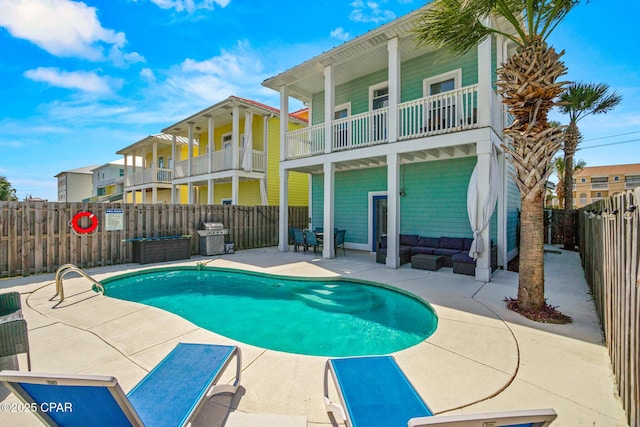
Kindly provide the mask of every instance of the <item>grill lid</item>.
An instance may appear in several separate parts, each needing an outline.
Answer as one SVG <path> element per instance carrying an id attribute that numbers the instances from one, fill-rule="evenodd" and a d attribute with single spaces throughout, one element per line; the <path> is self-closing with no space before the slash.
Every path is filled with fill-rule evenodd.
<path id="1" fill-rule="evenodd" d="M 199 228 L 203 230 L 219 230 L 224 228 L 223 223 L 217 222 L 202 222 Z"/>

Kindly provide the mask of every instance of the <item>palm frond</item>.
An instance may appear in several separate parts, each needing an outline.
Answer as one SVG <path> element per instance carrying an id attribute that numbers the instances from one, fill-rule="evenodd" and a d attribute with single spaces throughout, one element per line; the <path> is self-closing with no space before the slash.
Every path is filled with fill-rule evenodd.
<path id="1" fill-rule="evenodd" d="M 585 83 L 579 82 L 570 84 L 560 97 L 561 105 L 558 107 L 561 113 L 569 115 L 571 121 L 576 122 L 585 117 L 592 114 L 601 114 L 609 112 L 619 104 L 622 100 L 622 96 L 615 92 L 609 93 L 609 85 L 602 83 L 597 84 L 593 83 Z"/>

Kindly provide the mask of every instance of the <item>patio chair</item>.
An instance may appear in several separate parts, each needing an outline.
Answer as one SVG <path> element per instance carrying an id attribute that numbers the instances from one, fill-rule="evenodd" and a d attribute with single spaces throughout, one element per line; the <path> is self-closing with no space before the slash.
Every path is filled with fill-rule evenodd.
<path id="1" fill-rule="evenodd" d="M 319 246 L 323 245 L 322 244 L 317 238 L 315 233 L 311 231 L 307 230 L 305 232 L 306 243 L 306 247 L 313 246 L 314 250 L 314 254 L 318 253 Z"/>
<path id="2" fill-rule="evenodd" d="M 369 356 L 335 359 L 329 359 L 326 364 L 324 379 L 324 398 L 326 410 L 338 416 L 345 421 L 347 427 L 404 427 L 441 426 L 453 427 L 514 426 L 530 426 L 541 427 L 549 425 L 558 415 L 551 409 L 514 411 L 467 415 L 453 415 L 435 416 L 406 377 L 392 356 Z M 329 372 L 336 388 L 340 403 L 330 401 L 328 390 Z"/>
<path id="3" fill-rule="evenodd" d="M 240 350 L 234 346 L 181 343 L 125 396 L 115 377 L 78 375 L 40 374 L 11 371 L 0 371 L 0 380 L 29 407 L 37 410 L 33 412 L 45 425 L 90 426 L 180 426 L 189 424 L 208 397 L 225 392 L 236 393 L 240 379 L 241 361 Z M 234 356 L 237 362 L 234 384 L 216 384 Z"/>
<path id="4" fill-rule="evenodd" d="M 345 242 L 345 238 L 346 230 L 337 230 L 335 234 L 334 245 L 334 250 L 337 255 L 338 249 L 341 246 L 343 250 L 343 254 L 346 255 Z"/>
<path id="5" fill-rule="evenodd" d="M 304 235 L 301 229 L 295 228 L 293 228 L 294 238 L 294 251 L 297 252 L 298 250 L 298 246 L 302 246 L 303 250 L 305 250 L 306 249 Z"/>
<path id="6" fill-rule="evenodd" d="M 27 353 L 27 360 L 28 370 L 31 371 L 31 365 L 28 336 L 28 329 L 26 321 L 22 315 L 20 294 L 17 292 L 11 292 L 0 294 L 0 357 L 11 356 L 23 353 Z"/>

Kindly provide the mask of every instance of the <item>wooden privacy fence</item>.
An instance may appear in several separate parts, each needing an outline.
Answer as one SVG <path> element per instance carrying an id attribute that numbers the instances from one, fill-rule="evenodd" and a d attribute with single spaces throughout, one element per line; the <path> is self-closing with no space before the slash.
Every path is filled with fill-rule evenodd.
<path id="1" fill-rule="evenodd" d="M 600 317 L 620 396 L 631 426 L 640 426 L 640 310 L 639 241 L 640 211 L 636 208 L 640 200 L 640 187 L 632 191 L 621 193 L 599 201 L 580 210 L 579 219 L 581 232 L 580 251 L 585 274 L 592 291 L 595 303 Z"/>
<path id="2" fill-rule="evenodd" d="M 251 206 L 213 205 L 123 204 L 36 202 L 0 202 L 0 277 L 35 274 L 55 271 L 60 264 L 73 263 L 82 268 L 128 263 L 132 261 L 131 244 L 127 239 L 190 235 L 191 255 L 199 252 L 199 237 L 196 231 L 202 222 L 220 222 L 231 231 L 228 240 L 234 242 L 236 249 L 244 249 L 274 246 L 278 245 L 279 206 Z M 95 214 L 99 222 L 97 234 L 79 236 L 74 234 L 69 224 L 74 215 L 81 211 L 89 211 Z M 106 209 L 121 209 L 123 214 L 123 230 L 105 231 L 105 213 Z M 308 207 L 289 207 L 289 226 L 304 228 L 308 225 Z M 85 218 L 80 225 L 85 228 L 90 221 Z"/>

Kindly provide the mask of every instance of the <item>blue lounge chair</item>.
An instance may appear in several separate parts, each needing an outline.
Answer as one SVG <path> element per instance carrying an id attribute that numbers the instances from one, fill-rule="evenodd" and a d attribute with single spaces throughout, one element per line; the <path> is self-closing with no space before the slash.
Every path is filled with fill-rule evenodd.
<path id="1" fill-rule="evenodd" d="M 406 377 L 392 356 L 371 356 L 336 359 L 329 359 L 326 364 L 324 382 L 324 396 L 326 410 L 338 416 L 345 421 L 347 427 L 416 427 L 429 426 L 466 427 L 498 426 L 539 427 L 547 426 L 557 415 L 552 409 L 500 412 L 484 414 L 435 416 Z M 340 403 L 330 401 L 328 389 L 330 373 L 336 388 Z"/>
<path id="2" fill-rule="evenodd" d="M 234 346 L 181 343 L 137 384 L 126 396 L 115 378 L 102 376 L 43 374 L 12 371 L 0 371 L 0 380 L 26 404 L 39 410 L 33 413 L 46 425 L 85 426 L 182 426 L 190 423 L 207 398 L 220 393 L 236 393 L 240 381 L 241 361 L 240 350 Z M 234 384 L 216 384 L 235 355 L 236 365 Z"/>

